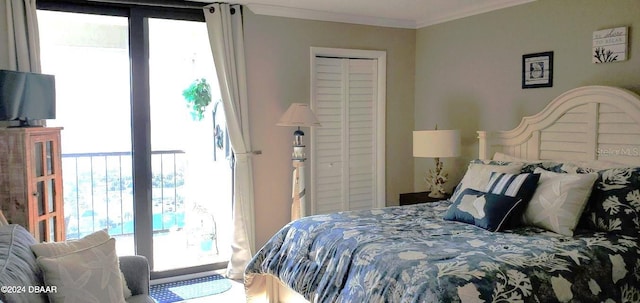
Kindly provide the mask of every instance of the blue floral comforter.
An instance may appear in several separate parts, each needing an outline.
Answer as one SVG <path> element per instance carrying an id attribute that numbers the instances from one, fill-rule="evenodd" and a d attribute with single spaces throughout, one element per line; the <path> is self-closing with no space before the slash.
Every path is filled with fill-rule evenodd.
<path id="1" fill-rule="evenodd" d="M 530 227 L 504 232 L 492 233 L 468 224 L 443 220 L 442 216 L 451 202 L 440 202 L 363 211 L 345 212 L 307 217 L 293 222 L 281 229 L 257 254 L 246 268 L 245 281 L 257 275 L 271 274 L 312 302 L 640 302 L 640 250 L 637 238 L 598 232 L 584 232 L 568 237 Z"/>

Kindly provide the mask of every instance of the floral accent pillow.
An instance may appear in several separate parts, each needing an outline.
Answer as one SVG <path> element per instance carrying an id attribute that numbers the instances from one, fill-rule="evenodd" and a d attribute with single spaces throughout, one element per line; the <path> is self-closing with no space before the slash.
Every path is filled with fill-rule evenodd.
<path id="1" fill-rule="evenodd" d="M 590 229 L 627 235 L 636 237 L 640 235 L 640 167 L 632 168 L 615 168 L 599 171 L 588 203 L 583 215 L 583 225 Z"/>

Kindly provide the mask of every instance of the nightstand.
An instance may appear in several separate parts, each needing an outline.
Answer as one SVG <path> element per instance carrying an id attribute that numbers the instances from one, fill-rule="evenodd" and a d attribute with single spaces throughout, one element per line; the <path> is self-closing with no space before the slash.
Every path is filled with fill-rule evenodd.
<path id="1" fill-rule="evenodd" d="M 446 194 L 444 198 L 432 198 L 428 196 L 430 192 L 426 191 L 425 192 L 405 193 L 401 193 L 399 199 L 399 204 L 400 206 L 416 204 L 422 203 L 435 202 L 448 199 L 450 196 L 450 194 Z"/>

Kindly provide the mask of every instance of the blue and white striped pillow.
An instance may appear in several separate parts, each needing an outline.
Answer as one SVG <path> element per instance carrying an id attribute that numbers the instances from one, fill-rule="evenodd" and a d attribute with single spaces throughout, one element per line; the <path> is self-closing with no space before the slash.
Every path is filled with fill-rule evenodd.
<path id="1" fill-rule="evenodd" d="M 540 178 L 540 174 L 530 173 L 513 174 L 492 172 L 491 176 L 485 191 L 489 193 L 520 198 L 522 201 L 514 211 L 508 224 L 508 229 L 522 225 L 522 216 L 537 187 Z"/>
<path id="2" fill-rule="evenodd" d="M 489 193 L 505 195 L 513 197 L 521 197 L 525 203 L 529 201 L 533 195 L 537 186 L 540 176 L 540 174 L 529 173 L 515 174 L 502 173 L 492 172 L 485 191 Z"/>

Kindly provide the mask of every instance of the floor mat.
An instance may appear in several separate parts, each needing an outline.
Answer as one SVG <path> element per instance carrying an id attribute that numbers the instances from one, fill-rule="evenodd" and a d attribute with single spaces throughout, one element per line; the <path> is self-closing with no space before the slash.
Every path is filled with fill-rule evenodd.
<path id="1" fill-rule="evenodd" d="M 150 294 L 158 303 L 169 303 L 189 299 L 218 294 L 226 291 L 231 288 L 231 282 L 219 274 L 210 276 L 160 284 L 150 286 Z"/>

